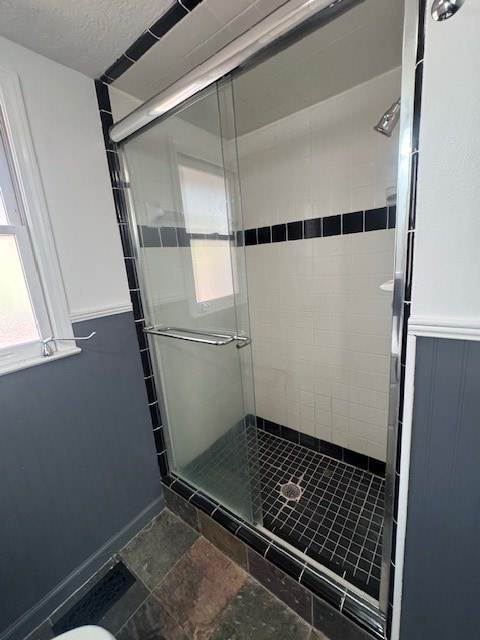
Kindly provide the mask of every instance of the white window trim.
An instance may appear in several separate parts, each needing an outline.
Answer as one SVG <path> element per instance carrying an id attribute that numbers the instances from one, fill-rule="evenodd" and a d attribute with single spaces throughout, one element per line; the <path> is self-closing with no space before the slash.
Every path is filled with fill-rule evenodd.
<path id="1" fill-rule="evenodd" d="M 0 107 L 5 125 L 16 178 L 33 251 L 48 313 L 53 337 L 74 338 L 65 290 L 55 245 L 44 192 L 31 135 L 20 83 L 17 74 L 0 68 Z M 42 356 L 41 342 L 38 346 L 38 357 L 22 359 L 19 353 L 15 358 L 15 347 L 11 348 L 13 354 L 9 360 L 3 357 L 0 363 L 0 375 L 51 361 L 81 352 L 74 342 L 60 342 L 50 342 L 53 353 L 49 357 Z"/>

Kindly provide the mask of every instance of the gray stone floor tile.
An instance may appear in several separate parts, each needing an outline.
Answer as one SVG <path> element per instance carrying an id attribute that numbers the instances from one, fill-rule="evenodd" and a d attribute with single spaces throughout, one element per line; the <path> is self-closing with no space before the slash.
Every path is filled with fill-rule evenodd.
<path id="1" fill-rule="evenodd" d="M 330 640 L 327 636 L 320 631 L 315 629 L 312 629 L 311 634 L 308 640 Z"/>
<path id="2" fill-rule="evenodd" d="M 193 545 L 156 589 L 154 593 L 177 622 L 186 632 L 188 637 L 197 640 L 207 640 L 220 614 L 239 591 L 246 579 L 246 572 L 203 537 Z"/>
<path id="3" fill-rule="evenodd" d="M 259 584 L 248 578 L 244 585 L 216 621 L 209 640 L 307 640 L 311 633 L 311 627 L 290 609 Z"/>
<path id="4" fill-rule="evenodd" d="M 108 611 L 103 618 L 95 623 L 109 631 L 114 635 L 119 631 L 130 617 L 146 599 L 150 593 L 146 586 L 138 579 L 128 590 Z"/>
<path id="5" fill-rule="evenodd" d="M 171 511 L 175 513 L 190 526 L 198 531 L 199 529 L 199 522 L 197 510 L 193 505 L 164 485 L 163 489 L 167 506 Z"/>
<path id="6" fill-rule="evenodd" d="M 247 553 L 245 544 L 240 540 L 211 518 L 200 512 L 199 517 L 201 534 L 235 562 L 244 568 L 247 568 Z"/>
<path id="7" fill-rule="evenodd" d="M 185 523 L 176 515 L 166 509 L 119 553 L 126 563 L 143 581 L 151 589 L 155 588 L 187 550 L 192 546 L 199 534 Z"/>
<path id="8" fill-rule="evenodd" d="M 116 640 L 189 640 L 184 631 L 178 626 L 173 618 L 165 609 L 155 596 L 151 595 L 149 597 L 135 613 L 118 634 L 116 634 Z"/>
<path id="9" fill-rule="evenodd" d="M 53 634 L 50 622 L 46 620 L 25 638 L 24 640 L 50 640 L 54 637 Z"/>
<path id="10" fill-rule="evenodd" d="M 314 596 L 313 601 L 313 623 L 315 628 L 320 630 L 327 635 L 329 640 L 371 640 L 371 636 L 331 606 L 326 602 Z"/>
<path id="11" fill-rule="evenodd" d="M 282 571 L 253 551 L 249 549 L 248 553 L 249 573 L 265 587 L 281 600 L 288 602 L 290 607 L 299 615 L 310 624 L 312 620 L 312 595 L 303 586 L 288 576 Z"/>

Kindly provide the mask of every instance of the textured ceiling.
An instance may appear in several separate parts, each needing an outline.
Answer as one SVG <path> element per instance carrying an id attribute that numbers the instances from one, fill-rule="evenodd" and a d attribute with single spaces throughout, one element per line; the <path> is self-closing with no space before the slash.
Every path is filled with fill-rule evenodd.
<path id="1" fill-rule="evenodd" d="M 173 2 L 170 0 L 0 0 L 0 35 L 5 37 L 49 58 L 79 71 L 91 77 L 98 77 L 126 50 L 141 33 L 158 19 Z"/>

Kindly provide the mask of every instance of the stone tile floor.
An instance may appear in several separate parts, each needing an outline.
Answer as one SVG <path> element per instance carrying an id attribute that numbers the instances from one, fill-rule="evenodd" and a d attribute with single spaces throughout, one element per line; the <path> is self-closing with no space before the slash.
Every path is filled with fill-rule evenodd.
<path id="1" fill-rule="evenodd" d="M 146 598 L 116 634 L 118 640 L 327 640 L 326 636 L 315 630 L 298 615 L 248 574 L 244 569 L 170 511 L 166 509 L 145 529 L 120 552 L 122 559 L 146 588 Z M 229 554 L 235 556 L 235 549 L 225 549 Z"/>
<path id="2" fill-rule="evenodd" d="M 65 615 L 70 616 L 77 606 L 82 610 L 82 598 L 93 590 L 119 561 L 123 562 L 136 579 L 118 599 L 100 613 L 84 612 L 82 624 L 98 624 L 111 632 L 117 640 L 369 640 L 370 636 L 331 607 L 245 545 L 237 538 L 206 515 L 198 511 L 165 487 L 166 502 L 169 506 L 134 538 L 24 640 L 51 640 L 54 635 L 53 629 Z"/>

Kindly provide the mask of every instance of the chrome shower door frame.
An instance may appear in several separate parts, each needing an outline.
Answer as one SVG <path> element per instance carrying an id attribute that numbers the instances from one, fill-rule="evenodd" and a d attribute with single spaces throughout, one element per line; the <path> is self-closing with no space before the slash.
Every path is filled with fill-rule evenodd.
<path id="1" fill-rule="evenodd" d="M 399 162 L 398 167 L 394 282 L 391 348 L 386 476 L 385 523 L 382 550 L 382 566 L 379 609 L 383 614 L 387 613 L 392 588 L 391 577 L 394 556 L 393 541 L 394 522 L 396 517 L 394 510 L 394 499 L 397 482 L 396 460 L 400 453 L 399 426 L 401 407 L 400 399 L 402 390 L 401 357 L 403 344 L 406 337 L 404 312 L 407 250 L 406 240 L 411 206 L 413 136 L 415 122 L 414 118 L 416 54 L 419 37 L 419 13 L 423 0 L 405 0 L 400 129 Z M 112 139 L 118 142 L 127 140 L 137 130 L 150 126 L 167 114 L 171 113 L 188 98 L 193 101 L 200 90 L 220 78 L 210 78 L 210 83 L 204 84 L 208 69 L 201 64 L 197 71 L 201 77 L 195 77 L 195 70 L 168 90 L 165 95 L 165 105 L 158 96 L 129 115 L 112 129 Z M 254 52 L 264 59 L 266 49 L 272 55 L 280 48 L 287 44 L 289 33 L 295 32 L 295 40 L 303 23 L 307 31 L 310 15 L 305 22 L 297 21 L 292 22 L 289 30 L 280 32 L 278 36 L 264 37 L 268 44 Z M 135 221 L 132 217 L 131 193 L 126 188 L 130 224 L 134 242 L 135 255 L 138 261 L 140 244 Z M 236 59 L 237 68 L 248 61 L 248 67 L 256 63 L 250 47 L 244 47 L 244 60 L 238 51 Z M 225 62 L 220 52 L 209 61 L 211 69 L 217 69 Z M 120 154 L 126 185 L 128 180 L 123 154 Z M 155 100 L 160 103 L 158 115 L 154 115 Z M 334 0 L 324 11 L 343 1 Z M 233 71 L 236 67 L 229 67 L 224 73 Z M 142 286 L 142 273 L 139 269 L 139 278 Z M 299 4 L 309 4 L 294 2 L 298 11 Z M 162 412 L 165 416 L 166 407 L 162 406 Z M 219 63 L 214 62 L 219 55 Z M 287 2 L 285 7 L 293 3 Z"/>

